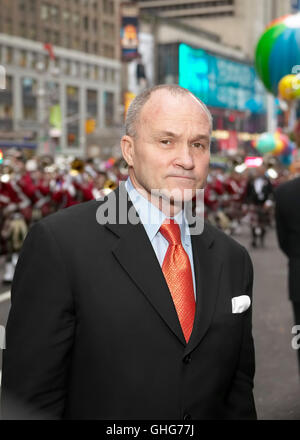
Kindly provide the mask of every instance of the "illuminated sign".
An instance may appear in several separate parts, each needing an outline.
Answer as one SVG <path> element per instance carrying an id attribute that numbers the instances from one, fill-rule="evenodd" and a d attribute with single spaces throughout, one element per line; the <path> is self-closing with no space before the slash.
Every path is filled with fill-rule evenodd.
<path id="1" fill-rule="evenodd" d="M 120 28 L 121 45 L 122 61 L 129 61 L 137 57 L 138 53 L 138 10 L 139 12 L 138 6 L 131 3 L 122 3 L 121 6 L 121 30 Z"/>
<path id="2" fill-rule="evenodd" d="M 245 163 L 247 167 L 255 168 L 261 166 L 263 163 L 263 158 L 261 157 L 246 157 L 245 159 Z"/>
<path id="3" fill-rule="evenodd" d="M 248 110 L 254 113 L 264 113 L 266 108 L 266 95 L 262 85 L 260 83 L 253 66 L 243 63 L 229 60 L 218 56 L 215 56 L 201 49 L 193 48 L 183 43 L 179 45 L 179 85 L 188 89 L 209 106 L 227 108 L 233 110 L 245 111 Z"/>

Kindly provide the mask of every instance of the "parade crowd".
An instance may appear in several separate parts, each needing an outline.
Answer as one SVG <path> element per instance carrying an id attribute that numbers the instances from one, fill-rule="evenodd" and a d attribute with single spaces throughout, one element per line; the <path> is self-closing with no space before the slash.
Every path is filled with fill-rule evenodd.
<path id="1" fill-rule="evenodd" d="M 125 162 L 121 159 L 111 158 L 107 160 L 93 159 L 82 160 L 77 158 L 56 160 L 49 156 L 43 156 L 26 159 L 20 151 L 12 149 L 0 166 L 0 253 L 5 259 L 3 283 L 11 284 L 19 252 L 29 228 L 41 218 L 57 211 L 79 203 L 103 197 L 118 186 L 119 182 L 127 179 L 127 171 Z M 252 241 L 252 246 L 263 245 L 266 229 L 272 223 L 273 215 L 273 189 L 289 177 L 286 173 L 276 172 L 276 176 L 269 176 L 266 167 L 262 166 L 256 169 L 246 169 L 242 172 L 238 172 L 236 168 L 228 169 L 223 165 L 212 165 L 209 174 L 204 194 L 205 210 L 205 216 L 208 221 L 231 235 L 238 235 L 243 222 L 248 222 L 251 229 Z"/>

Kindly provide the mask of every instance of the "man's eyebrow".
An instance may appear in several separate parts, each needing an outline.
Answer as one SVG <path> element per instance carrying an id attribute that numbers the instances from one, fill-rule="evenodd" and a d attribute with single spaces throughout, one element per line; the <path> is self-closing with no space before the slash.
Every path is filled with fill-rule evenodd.
<path id="1" fill-rule="evenodd" d="M 175 137 L 179 137 L 181 136 L 173 132 L 169 131 L 158 131 L 154 133 L 156 134 L 154 135 L 161 136 L 168 136 Z"/>
<path id="2" fill-rule="evenodd" d="M 157 136 L 168 136 L 176 138 L 180 137 L 180 135 L 170 131 L 166 131 L 165 130 L 161 131 L 158 131 L 154 133 Z M 200 134 L 192 138 L 192 141 L 199 140 L 205 140 L 209 141 L 210 137 L 208 135 Z"/>
<path id="3" fill-rule="evenodd" d="M 206 135 L 201 135 L 201 134 L 197 136 L 192 139 L 192 142 L 198 140 L 205 140 L 209 142 L 210 138 L 210 137 Z"/>

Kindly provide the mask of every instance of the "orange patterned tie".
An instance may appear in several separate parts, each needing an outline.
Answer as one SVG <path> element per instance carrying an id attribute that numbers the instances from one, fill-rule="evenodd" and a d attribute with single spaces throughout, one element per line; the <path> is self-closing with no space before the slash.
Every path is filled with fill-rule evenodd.
<path id="1" fill-rule="evenodd" d="M 173 219 L 168 219 L 161 225 L 160 230 L 161 234 L 165 237 L 169 244 L 163 263 L 162 268 L 164 275 L 170 291 L 186 341 L 187 343 L 192 331 L 195 313 L 195 303 L 191 265 L 187 254 L 182 245 L 179 225 Z"/>

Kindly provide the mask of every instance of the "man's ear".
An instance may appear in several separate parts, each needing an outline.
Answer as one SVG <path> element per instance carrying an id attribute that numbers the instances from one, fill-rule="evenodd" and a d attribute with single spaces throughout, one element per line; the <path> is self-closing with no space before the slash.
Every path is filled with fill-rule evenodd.
<path id="1" fill-rule="evenodd" d="M 133 166 L 134 143 L 134 141 L 132 137 L 127 135 L 125 135 L 121 138 L 121 142 L 120 144 L 123 156 L 128 166 Z"/>

